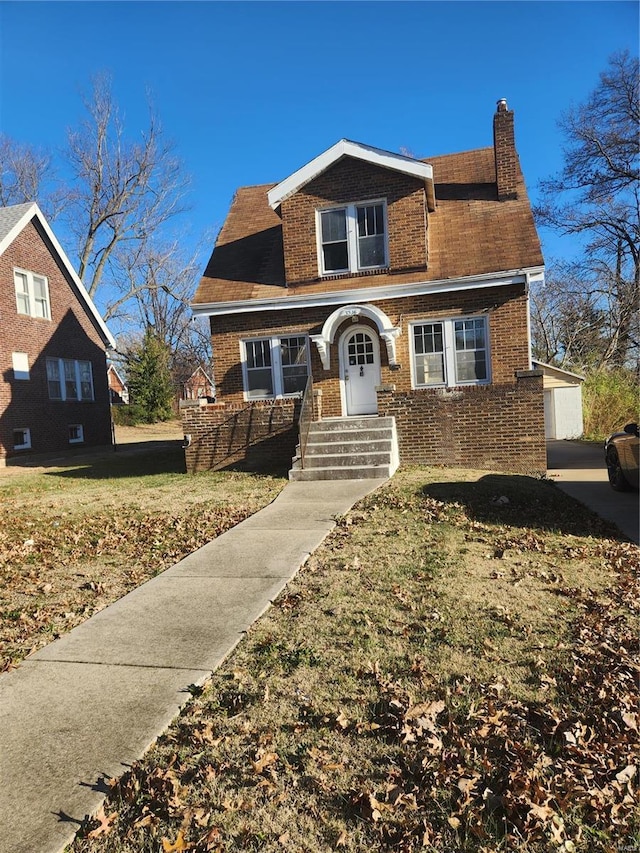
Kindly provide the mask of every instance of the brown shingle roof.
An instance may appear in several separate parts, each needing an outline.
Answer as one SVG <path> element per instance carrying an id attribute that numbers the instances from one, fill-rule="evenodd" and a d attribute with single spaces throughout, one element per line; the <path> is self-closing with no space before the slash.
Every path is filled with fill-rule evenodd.
<path id="1" fill-rule="evenodd" d="M 429 261 L 427 270 L 419 273 L 392 274 L 313 281 L 296 287 L 285 288 L 281 219 L 268 205 L 267 193 L 275 184 L 244 187 L 238 190 L 194 299 L 195 304 L 270 298 L 409 283 L 413 281 L 434 281 L 543 265 L 542 254 L 522 174 L 518 177 L 517 200 L 497 201 L 494 154 L 493 147 L 476 150 L 426 159 L 433 167 L 437 208 L 428 218 Z"/>

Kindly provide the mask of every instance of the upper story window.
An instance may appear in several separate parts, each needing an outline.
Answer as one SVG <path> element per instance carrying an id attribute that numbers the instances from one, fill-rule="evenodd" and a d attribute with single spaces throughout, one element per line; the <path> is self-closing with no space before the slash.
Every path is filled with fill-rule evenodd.
<path id="1" fill-rule="evenodd" d="M 303 392 L 307 381 L 309 360 L 307 338 L 303 335 L 246 340 L 242 342 L 243 359 L 244 388 L 247 399 L 261 399 L 294 395 Z"/>
<path id="2" fill-rule="evenodd" d="M 19 314 L 46 319 L 51 319 L 48 285 L 47 278 L 25 270 L 14 269 L 14 278 L 17 310 Z"/>
<path id="3" fill-rule="evenodd" d="M 489 358 L 487 321 L 486 316 L 460 319 L 452 319 L 414 323 L 411 327 L 413 387 L 450 386 L 469 384 L 481 384 L 489 382 Z"/>
<path id="4" fill-rule="evenodd" d="M 53 400 L 94 401 L 94 394 L 91 363 L 87 361 L 82 361 L 66 359 L 47 358 L 46 363 L 49 397 Z"/>
<path id="5" fill-rule="evenodd" d="M 386 267 L 388 263 L 387 230 L 386 223 L 386 205 L 382 200 L 344 206 L 318 211 L 319 261 L 321 273 L 325 275 L 382 268 Z"/>

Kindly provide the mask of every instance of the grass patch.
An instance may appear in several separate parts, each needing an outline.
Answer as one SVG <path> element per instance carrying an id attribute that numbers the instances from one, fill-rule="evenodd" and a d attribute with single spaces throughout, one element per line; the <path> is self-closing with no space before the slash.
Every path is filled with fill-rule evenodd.
<path id="1" fill-rule="evenodd" d="M 209 472 L 187 476 L 181 472 L 184 452 L 177 448 L 158 454 L 114 454 L 106 459 L 80 463 L 42 473 L 24 472 L 0 479 L 0 671 L 14 666 L 24 658 L 272 501 L 286 482 L 279 478 L 227 472 Z"/>
<path id="2" fill-rule="evenodd" d="M 128 851 L 355 851 L 604 851 L 639 840 L 634 804 L 637 721 L 637 634 L 633 571 L 638 569 L 639 549 L 615 538 L 614 530 L 545 481 L 438 469 L 406 469 L 347 513 L 289 586 L 155 746 L 123 778 L 111 782 L 111 794 L 98 820 L 88 821 L 72 848 L 73 853 Z"/>

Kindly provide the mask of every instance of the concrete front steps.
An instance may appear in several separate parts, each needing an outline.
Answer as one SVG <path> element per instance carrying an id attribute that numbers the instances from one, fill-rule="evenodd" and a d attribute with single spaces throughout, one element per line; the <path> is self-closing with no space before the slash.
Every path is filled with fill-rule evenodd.
<path id="1" fill-rule="evenodd" d="M 395 421 L 393 417 L 352 417 L 329 419 L 312 423 L 310 426 L 303 469 L 299 449 L 288 478 L 293 481 L 389 478 L 397 469 L 399 461 Z"/>

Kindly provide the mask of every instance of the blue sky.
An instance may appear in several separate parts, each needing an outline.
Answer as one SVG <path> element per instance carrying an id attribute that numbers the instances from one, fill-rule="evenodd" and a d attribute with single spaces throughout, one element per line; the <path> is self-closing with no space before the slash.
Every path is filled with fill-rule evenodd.
<path id="1" fill-rule="evenodd" d="M 128 133 L 135 136 L 144 128 L 147 117 L 145 90 L 150 89 L 166 134 L 173 139 L 193 183 L 189 223 L 193 240 L 221 226 L 236 186 L 279 181 L 343 137 L 393 151 L 404 148 L 421 157 L 491 145 L 492 117 L 497 99 L 505 96 L 516 115 L 516 140 L 530 194 L 535 199 L 537 182 L 561 167 L 561 140 L 555 122 L 572 103 L 580 103 L 596 85 L 611 53 L 625 48 L 638 52 L 638 6 L 637 2 L 231 2 L 0 2 L 0 6 L 0 129 L 18 141 L 48 148 L 62 148 L 68 127 L 77 126 L 83 115 L 81 92 L 90 90 L 92 74 L 109 70 Z M 570 254 L 571 246 L 542 233 L 545 254 Z"/>

